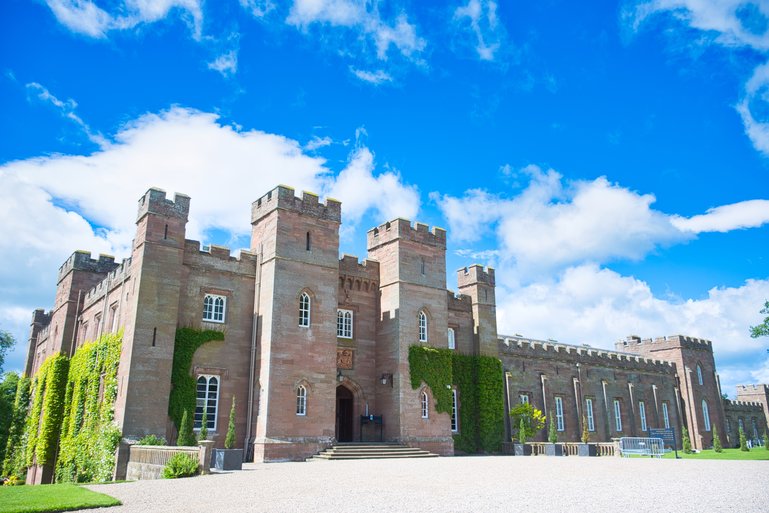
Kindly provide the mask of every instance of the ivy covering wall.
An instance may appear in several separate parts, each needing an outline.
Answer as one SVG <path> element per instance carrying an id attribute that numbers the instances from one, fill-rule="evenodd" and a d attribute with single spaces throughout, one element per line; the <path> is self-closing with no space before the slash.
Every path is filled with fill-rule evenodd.
<path id="1" fill-rule="evenodd" d="M 499 452 L 504 436 L 504 390 L 502 364 L 496 357 L 463 355 L 451 350 L 416 345 L 409 348 L 410 376 L 412 388 L 417 389 L 423 381 L 429 386 L 435 399 L 437 412 L 450 413 L 452 406 L 452 390 L 445 385 L 453 384 L 458 392 L 459 406 L 459 432 L 454 437 L 455 449 L 466 453 Z"/>
<path id="2" fill-rule="evenodd" d="M 64 406 L 69 358 L 57 353 L 47 358 L 33 379 L 31 387 L 31 408 L 26 423 L 26 437 L 25 462 L 26 466 L 51 464 L 53 460 L 60 431 Z"/>
<path id="3" fill-rule="evenodd" d="M 10 416 L 10 424 L 0 474 L 7 476 L 20 476 L 24 474 L 25 470 L 25 457 L 26 439 L 24 438 L 25 422 L 29 408 L 30 394 L 30 386 L 31 382 L 28 377 L 22 376 L 17 383 L 14 400 Z"/>
<path id="4" fill-rule="evenodd" d="M 209 341 L 224 340 L 224 332 L 212 330 L 201 330 L 190 328 L 181 328 L 176 331 L 174 351 L 168 414 L 173 421 L 179 431 L 185 410 L 189 412 L 188 415 L 193 415 L 196 407 L 196 380 L 190 373 L 193 356 L 198 348 Z"/>
<path id="5" fill-rule="evenodd" d="M 114 423 L 114 405 L 118 390 L 117 373 L 122 347 L 122 332 L 115 334 L 104 334 L 95 342 L 86 343 L 77 350 L 70 361 L 66 390 L 59 451 L 56 466 L 56 482 L 87 482 L 111 480 L 115 464 L 114 455 L 122 434 Z"/>

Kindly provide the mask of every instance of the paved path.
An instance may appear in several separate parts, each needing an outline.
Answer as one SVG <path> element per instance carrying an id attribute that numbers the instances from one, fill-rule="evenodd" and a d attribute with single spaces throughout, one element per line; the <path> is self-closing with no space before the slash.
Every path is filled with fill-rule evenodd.
<path id="1" fill-rule="evenodd" d="M 693 512 L 704 513 L 728 511 L 769 513 L 769 461 L 660 460 L 654 459 L 519 457 L 464 457 L 398 460 L 328 461 L 299 463 L 246 464 L 243 471 L 175 480 L 161 480 L 89 486 L 94 490 L 106 493 L 121 500 L 125 505 L 109 509 L 109 513 L 181 512 L 229 513 L 248 512 L 480 512 L 497 511 L 535 513 L 552 512 Z"/>

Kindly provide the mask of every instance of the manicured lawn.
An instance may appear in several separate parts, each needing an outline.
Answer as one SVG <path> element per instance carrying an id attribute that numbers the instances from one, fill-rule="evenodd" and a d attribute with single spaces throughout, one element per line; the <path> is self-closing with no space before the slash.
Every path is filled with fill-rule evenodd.
<path id="1" fill-rule="evenodd" d="M 109 496 L 72 484 L 53 484 L 55 485 L 23 486 L 6 486 L 0 487 L 0 513 L 26 513 L 66 511 L 80 509 L 121 505 L 120 501 Z"/>
<path id="2" fill-rule="evenodd" d="M 679 456 L 685 459 L 710 459 L 733 460 L 769 460 L 769 451 L 762 447 L 756 447 L 747 452 L 740 451 L 739 449 L 723 449 L 723 453 L 717 453 L 712 450 L 705 450 L 698 453 L 685 454 L 681 451 L 677 451 Z M 673 452 L 665 454 L 664 458 L 674 458 L 675 456 Z"/>

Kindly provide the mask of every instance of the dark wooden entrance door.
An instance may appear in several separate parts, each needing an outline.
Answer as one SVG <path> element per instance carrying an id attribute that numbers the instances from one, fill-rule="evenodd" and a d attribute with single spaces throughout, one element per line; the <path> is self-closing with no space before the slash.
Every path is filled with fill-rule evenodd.
<path id="1" fill-rule="evenodd" d="M 353 441 L 353 393 L 346 387 L 341 385 L 336 388 L 336 437 L 338 442 L 349 442 Z"/>

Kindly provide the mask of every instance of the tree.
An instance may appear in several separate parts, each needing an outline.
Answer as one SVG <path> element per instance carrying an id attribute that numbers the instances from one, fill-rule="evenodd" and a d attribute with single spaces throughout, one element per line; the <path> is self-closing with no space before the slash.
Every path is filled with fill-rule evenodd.
<path id="1" fill-rule="evenodd" d="M 236 410 L 235 403 L 235 397 L 233 396 L 232 404 L 229 416 L 228 430 L 226 436 L 224 444 L 225 449 L 230 449 L 234 446 L 235 438 L 235 414 Z"/>
<path id="2" fill-rule="evenodd" d="M 555 423 L 554 422 L 554 417 L 551 410 L 550 414 L 549 419 L 548 441 L 551 443 L 555 443 L 558 441 L 558 437 Z"/>
<path id="3" fill-rule="evenodd" d="M 713 448 L 715 452 L 720 453 L 723 451 L 722 445 L 718 431 L 716 426 L 713 426 Z"/>
<path id="4" fill-rule="evenodd" d="M 5 357 L 8 351 L 15 344 L 15 340 L 12 335 L 8 332 L 0 329 L 0 372 L 2 372 L 3 366 L 5 361 Z"/>
<path id="5" fill-rule="evenodd" d="M 589 433 L 587 421 L 586 417 L 583 414 L 582 419 L 582 430 L 581 439 L 582 443 L 588 443 L 589 439 Z"/>
<path id="6" fill-rule="evenodd" d="M 747 445 L 747 442 L 745 434 L 743 429 L 741 425 L 739 428 L 739 436 L 740 450 L 746 452 L 750 450 Z"/>
<path id="7" fill-rule="evenodd" d="M 201 440 L 207 440 L 208 434 L 207 424 L 208 424 L 207 412 L 207 408 L 205 406 L 203 409 L 203 415 L 201 421 L 201 426 L 198 437 Z"/>
<path id="8" fill-rule="evenodd" d="M 536 409 L 530 403 L 520 403 L 513 408 L 510 412 L 513 421 L 511 425 L 518 426 L 517 436 L 520 443 L 524 443 L 544 427 L 545 423 L 545 417 L 540 410 Z"/>
<path id="9" fill-rule="evenodd" d="M 197 445 L 197 440 L 193 431 L 193 421 L 189 416 L 187 410 L 184 410 L 179 433 L 177 439 L 177 446 L 193 446 Z"/>
<path id="10" fill-rule="evenodd" d="M 759 312 L 762 314 L 766 314 L 767 316 L 762 323 L 756 326 L 751 326 L 750 329 L 752 338 L 756 338 L 764 336 L 769 336 L 769 301 L 765 301 L 764 308 Z"/>
<path id="11" fill-rule="evenodd" d="M 688 431 L 686 427 L 682 428 L 682 442 L 683 452 L 687 454 L 692 453 L 691 444 Z"/>
<path id="12" fill-rule="evenodd" d="M 4 460 L 6 448 L 14 414 L 14 405 L 17 392 L 17 388 L 20 381 L 20 376 L 14 372 L 9 372 L 5 374 L 0 382 L 0 463 Z"/>

